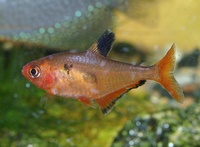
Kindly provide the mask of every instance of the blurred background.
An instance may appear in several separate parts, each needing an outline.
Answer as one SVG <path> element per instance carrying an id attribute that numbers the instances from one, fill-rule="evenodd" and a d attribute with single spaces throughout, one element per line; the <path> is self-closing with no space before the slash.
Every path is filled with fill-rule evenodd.
<path id="1" fill-rule="evenodd" d="M 200 96 L 200 90 L 199 49 L 200 43 L 199 38 L 200 30 L 199 1 L 189 0 L 182 1 L 176 0 L 87 0 L 83 1 L 79 0 L 74 1 L 70 0 L 42 0 L 28 1 L 0 0 L 0 146 L 25 146 L 29 147 L 46 146 L 94 146 L 99 147 L 103 146 L 107 147 L 136 146 L 167 146 L 171 147 L 176 146 L 200 146 L 200 128 L 199 124 L 200 118 L 199 100 Z M 31 61 L 53 53 L 65 51 L 83 51 L 89 48 L 90 46 L 106 29 L 110 29 L 116 34 L 116 40 L 114 44 L 113 49 L 108 57 L 112 59 L 135 64 L 152 65 L 161 59 L 174 42 L 176 45 L 176 62 L 175 77 L 183 89 L 185 96 L 185 100 L 183 104 L 176 103 L 164 89 L 154 82 L 149 81 L 141 87 L 132 90 L 123 96 L 109 114 L 105 116 L 102 115 L 98 107 L 92 108 L 85 106 L 76 100 L 63 98 L 49 95 L 26 80 L 21 73 L 22 66 Z"/>

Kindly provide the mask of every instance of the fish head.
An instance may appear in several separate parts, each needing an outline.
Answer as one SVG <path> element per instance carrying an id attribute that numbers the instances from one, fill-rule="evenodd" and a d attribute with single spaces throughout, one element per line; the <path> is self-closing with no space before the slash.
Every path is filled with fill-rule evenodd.
<path id="1" fill-rule="evenodd" d="M 47 61 L 43 60 L 37 60 L 26 64 L 23 68 L 22 71 L 22 73 L 26 79 L 27 79 L 32 83 L 38 87 L 42 89 L 48 91 L 46 92 L 50 91 L 53 86 L 55 80 L 55 76 L 53 74 L 52 68 L 50 64 Z"/>

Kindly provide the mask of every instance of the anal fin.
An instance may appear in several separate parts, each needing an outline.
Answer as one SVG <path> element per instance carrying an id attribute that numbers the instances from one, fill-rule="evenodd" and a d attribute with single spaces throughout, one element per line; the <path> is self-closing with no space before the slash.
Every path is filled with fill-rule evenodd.
<path id="1" fill-rule="evenodd" d="M 111 93 L 101 98 L 95 100 L 95 101 L 99 106 L 103 114 L 105 115 L 110 111 L 111 111 L 112 108 L 119 98 L 125 93 L 134 88 L 136 88 L 142 85 L 147 81 L 143 80 L 140 80 L 142 81 L 139 81 L 136 83 L 126 87 L 113 92 L 114 93 Z"/>
<path id="2" fill-rule="evenodd" d="M 114 105 L 119 98 L 125 93 L 130 90 L 126 88 L 124 88 L 119 90 L 118 90 L 103 97 L 95 100 L 95 101 L 99 106 L 101 110 L 104 115 L 108 113 Z"/>

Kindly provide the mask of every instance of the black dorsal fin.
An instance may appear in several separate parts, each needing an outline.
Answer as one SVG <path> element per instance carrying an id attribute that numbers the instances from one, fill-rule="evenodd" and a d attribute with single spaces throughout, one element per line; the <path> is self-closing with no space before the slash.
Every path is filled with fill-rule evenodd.
<path id="1" fill-rule="evenodd" d="M 101 55 L 105 57 L 107 56 L 112 47 L 113 41 L 115 40 L 115 36 L 113 32 L 109 30 L 106 30 L 100 37 L 90 48 L 88 51 L 91 51 Z"/>

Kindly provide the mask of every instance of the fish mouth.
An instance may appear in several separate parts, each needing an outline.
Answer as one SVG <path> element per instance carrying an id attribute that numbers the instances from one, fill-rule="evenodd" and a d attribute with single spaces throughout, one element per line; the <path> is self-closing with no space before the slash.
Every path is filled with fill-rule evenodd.
<path id="1" fill-rule="evenodd" d="M 26 74 L 27 76 L 26 71 L 27 71 L 26 68 L 27 70 L 27 65 L 23 66 L 23 67 L 21 71 L 21 72 L 25 78 L 26 76 L 27 78 Z"/>

